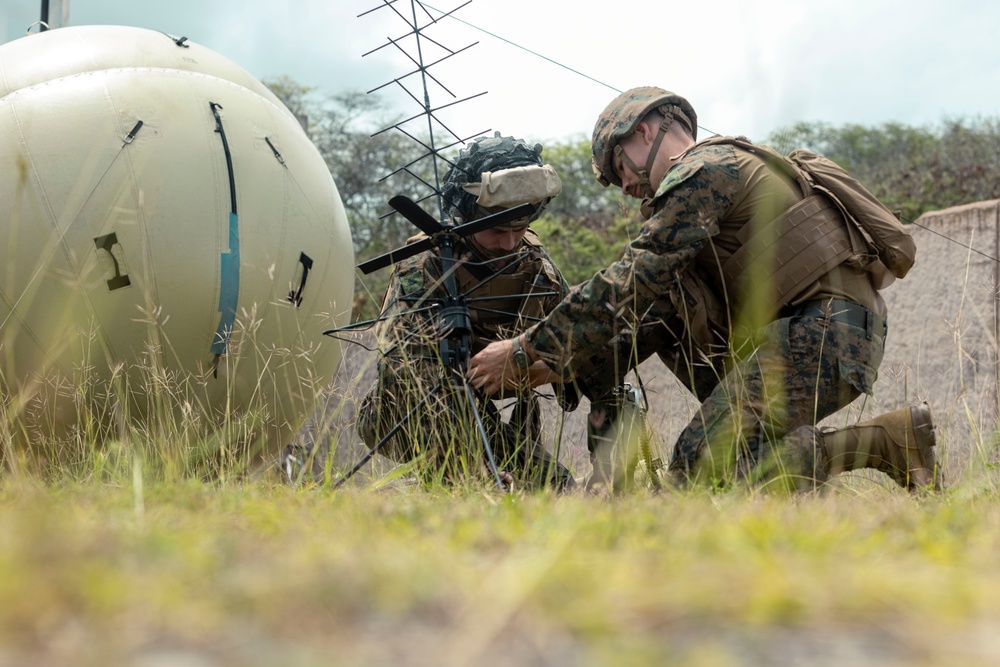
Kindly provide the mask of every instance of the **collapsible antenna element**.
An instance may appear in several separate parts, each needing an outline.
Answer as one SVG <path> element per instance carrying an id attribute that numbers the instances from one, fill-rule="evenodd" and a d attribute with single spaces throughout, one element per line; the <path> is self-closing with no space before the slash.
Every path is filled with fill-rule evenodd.
<path id="1" fill-rule="evenodd" d="M 458 49 L 451 49 L 427 34 L 429 28 L 468 4 L 471 0 L 435 18 L 421 0 L 409 0 L 407 12 L 399 9 L 407 4 L 404 0 L 383 0 L 379 6 L 360 14 L 359 18 L 380 10 L 388 9 L 401 18 L 410 31 L 398 37 L 387 37 L 387 43 L 363 54 L 363 58 L 388 47 L 399 49 L 416 67 L 407 73 L 371 90 L 369 94 L 393 85 L 398 86 L 422 108 L 421 112 L 374 133 L 373 137 L 388 131 L 398 131 L 418 144 L 424 151 L 421 155 L 383 177 L 380 183 L 398 174 L 407 174 L 421 183 L 428 193 L 414 201 L 402 195 L 391 198 L 389 203 L 393 210 L 388 215 L 398 212 L 429 237 L 394 250 L 359 264 L 358 268 L 365 274 L 375 271 L 434 247 L 441 248 L 444 237 L 450 237 L 450 242 L 481 230 L 513 221 L 530 213 L 531 206 L 523 205 L 466 225 L 452 226 L 443 223 L 446 206 L 441 187 L 442 172 L 453 164 L 442 152 L 488 131 L 483 130 L 462 138 L 436 115 L 441 110 L 486 94 L 482 92 L 460 99 L 431 72 L 431 68 L 477 44 L 473 43 Z M 431 103 L 431 86 L 448 96 L 448 102 L 436 106 Z M 434 198 L 438 215 L 437 220 L 417 204 Z M 416 166 L 430 162 L 430 178 L 420 175 Z M 426 123 L 426 138 L 421 138 L 414 127 Z M 446 271 L 451 264 L 451 258 L 447 250 L 442 257 Z M 439 143 L 438 136 L 444 132 L 448 140 Z"/>
<path id="2" fill-rule="evenodd" d="M 402 53 L 414 64 L 415 69 L 367 92 L 372 93 L 393 85 L 398 86 L 421 107 L 422 111 L 375 133 L 373 137 L 388 131 L 399 131 L 425 150 L 420 156 L 383 177 L 380 182 L 403 172 L 421 182 L 429 192 L 418 199 L 417 203 L 434 198 L 439 219 L 443 219 L 445 206 L 441 194 L 440 179 L 451 163 L 441 152 L 489 131 L 483 130 L 462 138 L 436 115 L 441 110 L 484 95 L 485 91 L 461 99 L 430 71 L 433 67 L 478 44 L 478 41 L 457 49 L 452 49 L 427 34 L 440 20 L 471 3 L 471 0 L 443 14 L 435 17 L 421 0 L 383 0 L 380 5 L 359 15 L 359 18 L 380 10 L 388 10 L 394 13 L 409 26 L 409 31 L 398 37 L 388 37 L 386 43 L 364 54 L 363 58 L 391 46 Z M 447 102 L 435 106 L 431 101 L 431 87 L 436 92 L 447 96 Z M 430 161 L 430 179 L 415 172 L 417 165 L 424 165 Z M 416 128 L 426 123 L 426 138 L 420 138 Z M 433 233 L 408 217 L 419 228 L 426 233 Z M 442 142 L 438 137 L 442 135 L 447 137 Z"/>
<path id="3" fill-rule="evenodd" d="M 442 368 L 441 381 L 378 442 L 372 446 L 367 455 L 335 484 L 334 488 L 343 484 L 386 442 L 412 417 L 430 396 L 448 384 L 454 387 L 447 400 L 463 399 L 473 416 L 478 437 L 482 442 L 490 470 L 499 489 L 506 490 L 475 398 L 466 378 L 466 372 L 471 354 L 472 322 L 468 299 L 459 289 L 454 268 L 457 262 L 454 252 L 456 243 L 464 237 L 495 226 L 501 226 L 530 215 L 535 208 L 528 203 L 459 225 L 446 224 L 444 213 L 447 206 L 441 190 L 442 162 L 453 165 L 441 152 L 474 137 L 484 134 L 487 130 L 462 138 L 443 122 L 436 112 L 482 95 L 486 92 L 460 99 L 429 71 L 432 67 L 466 50 L 476 43 L 454 50 L 427 35 L 426 30 L 470 2 L 434 18 L 421 0 L 408 0 L 409 12 L 399 10 L 407 0 L 383 0 L 378 7 L 360 14 L 359 18 L 378 10 L 388 9 L 400 17 L 411 28 L 408 32 L 362 55 L 367 56 L 389 46 L 398 49 L 415 65 L 415 69 L 369 91 L 373 93 L 395 83 L 423 108 L 421 112 L 375 133 L 373 137 L 392 130 L 401 132 L 423 148 L 424 154 L 382 178 L 380 182 L 400 173 L 406 173 L 424 185 L 428 191 L 427 195 L 414 200 L 399 194 L 389 200 L 389 205 L 424 233 L 426 237 L 362 263 L 357 267 L 366 274 L 426 251 L 435 251 L 440 261 L 443 295 L 425 297 L 440 325 L 439 330 L 449 332 L 439 340 L 439 358 Z M 447 103 L 436 106 L 431 104 L 430 83 L 450 97 Z M 437 205 L 437 219 L 418 205 L 432 197 Z M 420 176 L 414 166 L 430 160 L 430 178 Z M 422 139 L 407 126 L 426 123 L 426 139 Z M 355 325 L 323 332 L 329 336 L 359 326 Z M 436 134 L 443 131 L 450 138 L 440 146 Z M 433 50 L 443 54 L 429 63 L 425 58 Z"/>

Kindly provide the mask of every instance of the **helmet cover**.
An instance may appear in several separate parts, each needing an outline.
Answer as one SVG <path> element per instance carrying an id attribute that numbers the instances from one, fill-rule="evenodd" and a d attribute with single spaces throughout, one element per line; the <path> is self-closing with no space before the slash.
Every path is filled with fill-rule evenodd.
<path id="1" fill-rule="evenodd" d="M 542 148 L 541 143 L 530 146 L 522 140 L 503 136 L 497 131 L 493 137 L 482 137 L 477 139 L 461 151 L 444 177 L 441 190 L 445 217 L 463 222 L 471 221 L 477 217 L 477 196 L 463 187 L 468 184 L 479 183 L 484 172 L 496 172 L 517 167 L 532 166 L 542 166 L 541 152 Z M 531 219 L 538 218 L 547 201 L 539 204 Z"/>
<path id="2" fill-rule="evenodd" d="M 685 98 L 658 87 L 646 86 L 631 89 L 620 94 L 603 111 L 595 124 L 592 141 L 593 169 L 596 177 L 605 186 L 613 184 L 619 187 L 623 184 L 613 168 L 614 150 L 620 141 L 631 135 L 640 121 L 652 111 L 657 110 L 669 119 L 680 119 L 687 127 L 694 139 L 697 134 L 697 116 L 692 106 Z"/>

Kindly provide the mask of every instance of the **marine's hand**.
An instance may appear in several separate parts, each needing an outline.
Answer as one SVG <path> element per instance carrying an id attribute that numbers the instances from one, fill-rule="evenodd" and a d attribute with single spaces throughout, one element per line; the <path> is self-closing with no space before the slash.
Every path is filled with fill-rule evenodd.
<path id="1" fill-rule="evenodd" d="M 531 388 L 546 384 L 562 383 L 562 378 L 548 367 L 543 361 L 539 360 L 532 363 L 528 370 L 528 384 Z"/>
<path id="2" fill-rule="evenodd" d="M 490 395 L 497 393 L 510 382 L 510 386 L 516 386 L 516 382 L 512 382 L 515 378 L 519 377 L 513 361 L 513 345 L 511 340 L 503 340 L 491 343 L 470 360 L 467 376 L 472 386 L 476 389 Z"/>
<path id="3" fill-rule="evenodd" d="M 514 356 L 513 340 L 493 342 L 472 358 L 467 375 L 472 386 L 489 395 L 498 393 L 506 389 L 518 391 L 547 384 L 561 382 L 560 376 L 553 371 L 541 360 L 534 360 L 527 369 L 518 368 L 513 360 Z M 525 351 L 531 355 L 529 344 L 522 341 Z"/>

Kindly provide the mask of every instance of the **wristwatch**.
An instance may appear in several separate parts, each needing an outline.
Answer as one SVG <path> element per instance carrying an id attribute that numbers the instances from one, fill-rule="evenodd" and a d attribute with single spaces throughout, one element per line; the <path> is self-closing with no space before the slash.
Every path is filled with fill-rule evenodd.
<path id="1" fill-rule="evenodd" d="M 526 369 L 530 367 L 532 363 L 531 360 L 522 345 L 520 336 L 513 339 L 513 360 L 516 367 L 520 369 Z"/>

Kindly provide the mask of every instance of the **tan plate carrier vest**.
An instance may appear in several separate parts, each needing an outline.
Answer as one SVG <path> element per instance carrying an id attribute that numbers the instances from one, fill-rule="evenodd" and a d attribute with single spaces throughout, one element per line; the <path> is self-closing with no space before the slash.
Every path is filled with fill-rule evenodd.
<path id="1" fill-rule="evenodd" d="M 768 147 L 753 144 L 743 138 L 719 137 L 703 141 L 699 145 L 729 144 L 757 155 L 770 167 L 795 180 L 802 190 L 803 198 L 767 224 L 747 224 L 737 235 L 742 245 L 723 263 L 722 272 L 731 303 L 749 303 L 751 293 L 769 284 L 771 288 L 770 300 L 754 299 L 754 304 L 771 308 L 774 315 L 820 277 L 852 258 L 867 255 L 864 241 L 847 223 L 839 208 L 829 197 L 813 188 L 809 180 L 795 164 Z"/>

